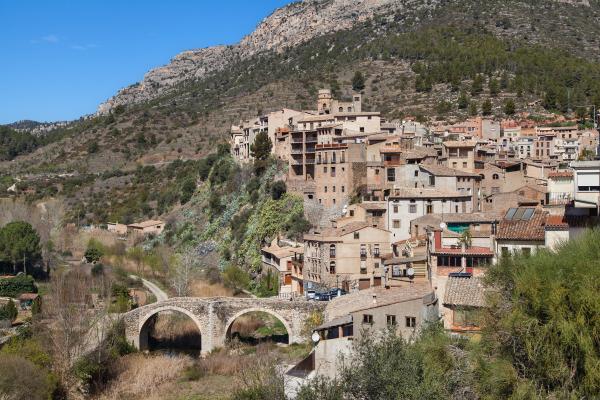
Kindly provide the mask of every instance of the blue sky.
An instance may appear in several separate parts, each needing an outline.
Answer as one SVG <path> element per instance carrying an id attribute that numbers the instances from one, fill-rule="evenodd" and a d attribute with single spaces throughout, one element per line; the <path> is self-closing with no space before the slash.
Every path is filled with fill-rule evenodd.
<path id="1" fill-rule="evenodd" d="M 120 88 L 139 81 L 150 68 L 168 63 L 171 57 L 184 50 L 220 44 L 232 44 L 251 32 L 262 19 L 289 0 L 71 0 L 0 0 L 0 101 L 0 124 L 25 119 L 44 121 L 69 120 L 95 111 L 98 104 L 111 96 Z"/>

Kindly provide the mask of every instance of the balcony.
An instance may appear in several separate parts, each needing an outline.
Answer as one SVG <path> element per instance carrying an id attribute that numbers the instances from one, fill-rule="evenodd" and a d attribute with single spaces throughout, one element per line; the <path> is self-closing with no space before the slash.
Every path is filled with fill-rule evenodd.
<path id="1" fill-rule="evenodd" d="M 292 137 L 291 139 L 291 143 L 304 143 L 304 141 L 302 137 L 301 136 L 299 137 Z"/>
<path id="2" fill-rule="evenodd" d="M 305 160 L 305 164 L 308 165 L 314 165 L 315 163 L 315 159 L 313 158 L 308 158 Z"/>
<path id="3" fill-rule="evenodd" d="M 307 146 L 306 149 L 306 153 L 315 153 L 315 147 L 313 146 Z"/>
<path id="4" fill-rule="evenodd" d="M 301 148 L 293 148 L 290 150 L 290 154 L 295 155 L 300 155 L 304 154 L 304 150 Z"/>
<path id="5" fill-rule="evenodd" d="M 314 137 L 310 136 L 312 137 L 306 137 L 306 138 L 305 142 L 308 143 L 317 143 L 318 140 L 316 136 Z"/>

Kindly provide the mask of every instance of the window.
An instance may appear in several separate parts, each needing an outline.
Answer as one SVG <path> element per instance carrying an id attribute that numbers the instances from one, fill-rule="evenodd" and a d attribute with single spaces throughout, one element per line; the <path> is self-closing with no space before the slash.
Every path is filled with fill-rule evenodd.
<path id="1" fill-rule="evenodd" d="M 467 162 L 463 162 L 462 164 L 463 168 L 467 168 Z"/>
<path id="2" fill-rule="evenodd" d="M 394 315 L 386 315 L 387 325 L 390 326 L 396 326 L 396 316 Z"/>
<path id="3" fill-rule="evenodd" d="M 335 258 L 336 256 L 336 246 L 335 244 L 331 244 L 330 247 L 330 258 Z"/>
<path id="4" fill-rule="evenodd" d="M 326 173 L 328 172 L 328 170 L 327 166 L 324 166 L 323 168 L 323 172 Z"/>
<path id="5" fill-rule="evenodd" d="M 350 210 L 350 215 L 351 217 L 354 216 L 354 210 Z"/>
<path id="6" fill-rule="evenodd" d="M 327 186 L 324 186 L 324 192 L 327 193 L 328 191 L 328 190 Z"/>
<path id="7" fill-rule="evenodd" d="M 336 190 L 336 187 L 334 186 L 333 185 L 332 190 L 335 194 Z"/>
<path id="8" fill-rule="evenodd" d="M 429 203 L 426 204 L 426 213 L 428 214 L 432 214 L 433 212 L 433 206 L 430 201 Z"/>
<path id="9" fill-rule="evenodd" d="M 390 182 L 394 182 L 395 180 L 395 169 L 393 168 L 388 168 L 387 171 L 387 180 Z"/>
<path id="10" fill-rule="evenodd" d="M 430 175 L 429 178 L 429 185 L 431 186 L 435 186 L 435 177 L 434 175 Z"/>
<path id="11" fill-rule="evenodd" d="M 497 180 L 499 179 L 499 175 L 497 174 L 493 174 L 492 178 L 493 180 Z"/>
<path id="12" fill-rule="evenodd" d="M 420 176 L 419 175 L 419 171 L 417 170 L 415 170 L 414 175 L 416 177 Z"/>
<path id="13" fill-rule="evenodd" d="M 523 256 L 528 257 L 531 255 L 531 248 L 527 247 L 525 247 L 521 249 L 521 251 L 523 255 Z"/>
<path id="14" fill-rule="evenodd" d="M 360 237 L 360 236 L 359 232 L 354 232 L 354 239 L 359 239 Z"/>
<path id="15" fill-rule="evenodd" d="M 360 127 L 360 132 L 363 133 L 365 132 L 365 128 L 364 127 Z"/>
<path id="16" fill-rule="evenodd" d="M 375 244 L 374 247 L 373 251 L 374 257 L 380 257 L 380 251 L 379 244 Z"/>
<path id="17" fill-rule="evenodd" d="M 345 191 L 345 186 L 341 186 L 341 192 L 344 193 Z"/>
<path id="18" fill-rule="evenodd" d="M 335 273 L 336 275 L 336 264 L 333 260 L 331 263 L 330 261 L 330 266 L 329 270 L 330 274 L 334 275 Z"/>
<path id="19" fill-rule="evenodd" d="M 394 205 L 393 207 L 393 211 L 394 213 L 398 213 L 398 205 Z"/>
<path id="20" fill-rule="evenodd" d="M 366 246 L 365 244 L 361 244 L 360 247 L 360 257 L 362 258 L 366 258 L 367 254 Z"/>
<path id="21" fill-rule="evenodd" d="M 375 169 L 375 175 L 379 175 L 379 169 Z"/>
<path id="22" fill-rule="evenodd" d="M 501 248 L 501 253 L 502 257 L 506 257 L 510 255 L 510 252 L 508 247 L 504 246 L 502 247 Z"/>
<path id="23" fill-rule="evenodd" d="M 415 204 L 411 204 L 409 207 L 409 211 L 411 214 L 415 214 L 417 211 L 417 205 Z"/>
<path id="24" fill-rule="evenodd" d="M 411 328 L 415 328 L 416 326 L 416 317 L 408 316 L 406 316 L 405 319 L 406 327 Z"/>
<path id="25" fill-rule="evenodd" d="M 373 324 L 373 315 L 369 314 L 363 314 L 363 324 Z"/>
<path id="26" fill-rule="evenodd" d="M 336 169 L 335 167 L 331 167 L 331 177 L 335 177 L 336 175 Z"/>
<path id="27" fill-rule="evenodd" d="M 336 199 L 333 199 L 333 205 L 337 204 L 336 203 Z"/>
<path id="28" fill-rule="evenodd" d="M 393 228 L 395 229 L 399 229 L 400 227 L 400 220 L 393 220 Z"/>

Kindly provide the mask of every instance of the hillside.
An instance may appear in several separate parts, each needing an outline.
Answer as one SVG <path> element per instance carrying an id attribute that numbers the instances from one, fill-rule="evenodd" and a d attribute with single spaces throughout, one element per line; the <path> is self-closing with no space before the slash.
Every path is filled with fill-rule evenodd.
<path id="1" fill-rule="evenodd" d="M 506 2 L 450 1 L 375 1 L 351 2 L 335 1 L 295 3 L 275 12 L 234 49 L 245 48 L 243 57 L 237 56 L 227 63 L 209 62 L 221 69 L 196 73 L 191 69 L 167 79 L 174 65 L 149 73 L 147 78 L 161 71 L 165 84 L 142 82 L 138 86 L 160 88 L 160 95 L 152 100 L 138 103 L 119 94 L 114 101 L 125 101 L 107 114 L 79 120 L 46 133 L 32 146 L 27 146 L 11 161 L 0 162 L 0 173 L 13 179 L 17 174 L 23 178 L 20 187 L 27 190 L 30 200 L 56 195 L 68 197 L 72 214 L 91 222 L 104 222 L 109 215 L 117 216 L 143 199 L 147 207 L 137 207 L 136 218 L 159 216 L 168 212 L 173 200 L 161 203 L 157 200 L 169 190 L 177 192 L 183 183 L 173 179 L 191 166 L 176 162 L 170 173 L 166 168 L 175 160 L 198 160 L 215 150 L 217 144 L 227 140 L 229 127 L 240 120 L 282 107 L 302 109 L 312 108 L 316 90 L 329 86 L 339 98 L 349 96 L 353 72 L 362 71 L 367 78 L 364 92 L 365 108 L 382 111 L 389 119 L 415 115 L 420 118 L 462 119 L 474 112 L 481 113 L 481 105 L 487 98 L 493 102 L 493 114 L 502 116 L 505 99 L 515 99 L 517 111 L 543 112 L 547 111 L 566 112 L 575 104 L 600 104 L 600 65 L 579 55 L 597 54 L 599 2 L 513 1 Z M 139 189 L 140 165 L 151 166 L 157 171 L 144 190 Z M 297 42 L 277 41 L 287 34 L 297 38 Z M 459 107 L 459 97 L 467 98 L 469 107 Z M 539 99 L 542 105 L 528 105 Z M 297 44 L 288 48 L 282 43 Z"/>

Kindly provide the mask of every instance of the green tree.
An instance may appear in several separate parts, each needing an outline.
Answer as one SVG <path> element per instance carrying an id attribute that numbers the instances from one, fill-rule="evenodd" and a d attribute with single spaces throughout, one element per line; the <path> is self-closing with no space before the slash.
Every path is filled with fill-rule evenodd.
<path id="1" fill-rule="evenodd" d="M 352 87 L 354 91 L 360 92 L 360 91 L 364 90 L 365 86 L 365 79 L 363 75 L 360 71 L 356 71 L 352 79 Z"/>
<path id="2" fill-rule="evenodd" d="M 476 96 L 483 92 L 483 77 L 479 74 L 477 74 L 473 80 L 472 82 L 471 89 L 471 95 Z"/>
<path id="3" fill-rule="evenodd" d="M 491 78 L 488 85 L 489 87 L 490 95 L 495 97 L 496 96 L 497 96 L 500 90 L 500 86 L 498 80 L 494 79 L 496 78 Z"/>
<path id="4" fill-rule="evenodd" d="M 515 114 L 516 112 L 516 106 L 514 100 L 510 99 L 509 99 L 505 102 L 504 107 L 504 113 L 509 116 L 511 116 Z"/>
<path id="5" fill-rule="evenodd" d="M 482 107 L 482 114 L 486 116 L 488 116 L 492 114 L 492 103 L 490 99 L 487 99 L 483 102 Z"/>
<path id="6" fill-rule="evenodd" d="M 41 255 L 40 238 L 36 231 L 29 223 L 22 221 L 17 221 L 6 224 L 0 231 L 0 253 L 2 257 L 13 264 L 13 270 L 16 274 L 17 263 L 22 263 L 24 272 L 27 273 L 27 264 L 39 259 Z"/>
<path id="7" fill-rule="evenodd" d="M 477 103 L 473 101 L 472 100 L 469 104 L 469 115 L 473 116 L 477 116 L 478 114 L 478 110 Z"/>
<path id="8" fill-rule="evenodd" d="M 267 132 L 264 131 L 257 134 L 255 138 L 254 142 L 250 147 L 251 154 L 255 160 L 264 161 L 268 159 L 271 153 L 272 146 L 272 142 L 268 136 Z"/>
<path id="9" fill-rule="evenodd" d="M 104 248 L 101 243 L 94 239 L 90 239 L 84 255 L 85 258 L 88 263 L 96 263 L 101 259 L 104 254 Z"/>
<path id="10" fill-rule="evenodd" d="M 459 94 L 458 98 L 457 103 L 459 109 L 467 109 L 467 108 L 469 105 L 469 100 L 466 93 L 463 91 L 462 90 Z"/>

